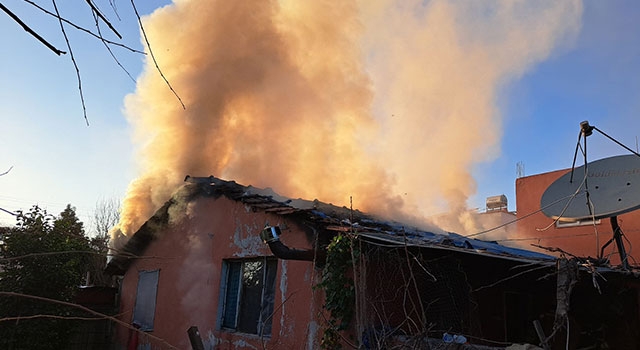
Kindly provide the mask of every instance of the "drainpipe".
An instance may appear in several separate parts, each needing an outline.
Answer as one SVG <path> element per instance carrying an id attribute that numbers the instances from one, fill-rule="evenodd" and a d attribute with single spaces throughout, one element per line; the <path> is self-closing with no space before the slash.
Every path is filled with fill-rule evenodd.
<path id="1" fill-rule="evenodd" d="M 279 237 L 281 234 L 281 229 L 277 226 L 272 226 L 266 225 L 260 235 L 264 243 L 268 245 L 271 251 L 277 258 L 285 260 L 315 261 L 319 264 L 323 263 L 326 257 L 326 253 L 321 250 L 316 250 L 312 249 L 304 250 L 293 249 L 286 246 L 280 241 Z"/>

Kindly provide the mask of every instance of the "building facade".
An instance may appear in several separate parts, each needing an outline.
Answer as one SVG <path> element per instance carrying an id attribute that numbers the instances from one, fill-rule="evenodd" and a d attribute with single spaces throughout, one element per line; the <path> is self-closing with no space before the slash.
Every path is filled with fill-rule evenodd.
<path id="1" fill-rule="evenodd" d="M 185 203 L 173 203 L 161 209 L 128 242 L 127 252 L 141 257 L 135 257 L 122 253 L 110 262 L 107 272 L 121 276 L 120 306 L 122 320 L 135 326 L 145 333 L 141 335 L 129 329 L 118 328 L 117 341 L 120 347 L 136 342 L 140 348 L 191 348 L 186 331 L 193 326 L 197 326 L 205 348 L 227 349 L 246 348 L 268 348 L 311 349 L 318 348 L 318 326 L 317 315 L 323 298 L 311 287 L 318 272 L 313 262 L 286 260 L 278 261 L 259 237 L 266 223 L 282 227 L 282 239 L 293 246 L 311 248 L 306 233 L 294 222 L 227 197 L 211 195 L 198 197 Z"/>
<path id="2" fill-rule="evenodd" d="M 517 229 L 512 238 L 524 243 L 534 244 L 530 249 L 558 255 L 564 252 L 576 256 L 608 259 L 614 265 L 620 264 L 620 258 L 615 242 L 610 242 L 603 250 L 602 248 L 614 237 L 610 219 L 586 220 L 579 222 L 557 222 L 541 213 L 541 199 L 544 192 L 554 181 L 571 170 L 565 169 L 520 178 L 516 179 L 516 189 Z M 623 240 L 630 264 L 636 264 L 634 249 L 640 248 L 640 211 L 632 211 L 618 216 L 618 222 L 624 235 Z M 538 248 L 537 246 L 561 249 L 554 251 Z"/>
<path id="3" fill-rule="evenodd" d="M 588 268 L 581 262 L 448 233 L 433 233 L 368 216 L 356 210 L 340 208 L 315 201 L 289 200 L 265 191 L 210 177 L 191 179 L 133 235 L 109 263 L 105 272 L 120 278 L 118 323 L 114 341 L 116 349 L 308 349 L 350 347 L 371 349 L 444 347 L 455 338 L 475 349 L 494 349 L 495 344 L 530 343 L 561 349 L 578 349 L 598 344 L 620 349 L 621 344 L 640 345 L 638 289 L 638 275 L 601 267 Z"/>

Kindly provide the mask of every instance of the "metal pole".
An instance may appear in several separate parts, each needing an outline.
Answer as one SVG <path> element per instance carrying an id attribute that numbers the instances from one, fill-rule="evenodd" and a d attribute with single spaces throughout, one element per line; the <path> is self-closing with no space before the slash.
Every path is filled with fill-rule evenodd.
<path id="1" fill-rule="evenodd" d="M 613 231 L 613 237 L 615 241 L 618 248 L 618 251 L 620 255 L 621 262 L 623 269 L 627 270 L 629 269 L 629 265 L 627 260 L 627 256 L 622 238 L 622 231 L 618 224 L 617 220 L 617 216 L 610 217 L 611 224 Z"/>

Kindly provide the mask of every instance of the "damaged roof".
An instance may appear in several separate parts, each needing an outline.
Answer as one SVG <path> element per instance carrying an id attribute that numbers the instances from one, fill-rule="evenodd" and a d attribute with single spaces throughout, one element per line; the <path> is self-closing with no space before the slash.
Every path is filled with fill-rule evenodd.
<path id="1" fill-rule="evenodd" d="M 227 181 L 214 177 L 193 177 L 187 176 L 184 184 L 128 241 L 125 245 L 108 263 L 105 272 L 112 275 L 123 275 L 134 258 L 142 255 L 147 246 L 156 238 L 156 232 L 168 223 L 168 211 L 171 206 L 203 196 L 216 197 L 224 196 L 232 200 L 241 202 L 254 210 L 267 212 L 309 222 L 318 228 L 330 232 L 355 232 L 366 239 L 381 241 L 388 244 L 414 246 L 436 249 L 441 249 L 534 263 L 553 264 L 556 258 L 552 256 L 522 249 L 507 247 L 495 242 L 469 238 L 450 232 L 434 233 L 407 226 L 400 223 L 382 220 L 356 210 L 352 210 L 346 207 L 340 207 L 314 200 L 293 199 L 280 196 L 271 189 L 263 189 L 238 184 L 234 181 Z"/>

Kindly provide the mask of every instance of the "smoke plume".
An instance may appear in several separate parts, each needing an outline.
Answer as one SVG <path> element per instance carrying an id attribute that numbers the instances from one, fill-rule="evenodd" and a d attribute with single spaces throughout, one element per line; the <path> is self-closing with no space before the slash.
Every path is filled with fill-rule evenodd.
<path id="1" fill-rule="evenodd" d="M 160 67 L 187 107 L 183 110 L 148 58 L 135 92 L 124 101 L 138 151 L 140 177 L 131 183 L 124 204 L 120 228 L 126 234 L 131 234 L 165 202 L 187 174 L 195 176 L 211 175 L 258 187 L 272 187 L 278 194 L 346 205 L 352 195 L 354 208 L 396 217 L 417 217 L 449 211 L 458 219 L 466 210 L 466 200 L 477 190 L 470 171 L 475 163 L 489 161 L 498 156 L 502 117 L 495 103 L 501 88 L 549 56 L 554 48 L 569 42 L 579 29 L 582 6 L 579 1 L 487 1 L 479 2 L 386 0 L 382 1 L 203 1 L 175 0 L 174 4 L 160 8 L 143 22 Z M 474 226 L 456 219 L 461 230 Z"/>

